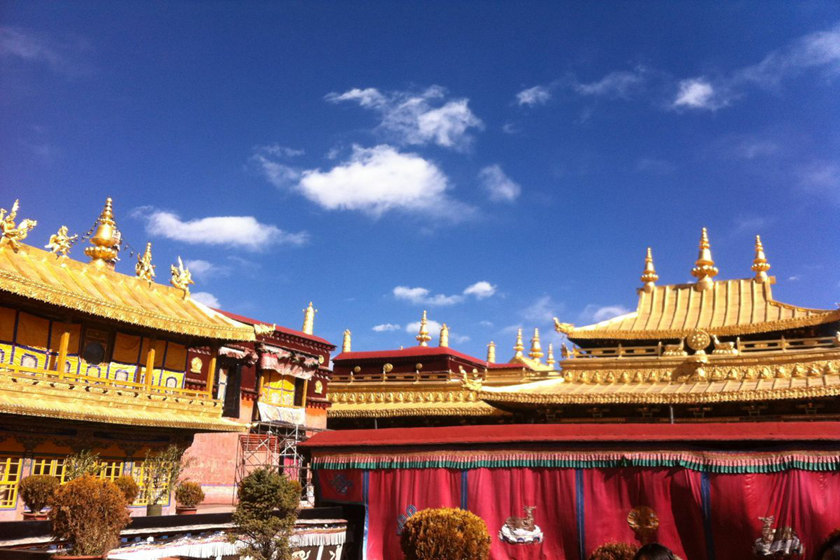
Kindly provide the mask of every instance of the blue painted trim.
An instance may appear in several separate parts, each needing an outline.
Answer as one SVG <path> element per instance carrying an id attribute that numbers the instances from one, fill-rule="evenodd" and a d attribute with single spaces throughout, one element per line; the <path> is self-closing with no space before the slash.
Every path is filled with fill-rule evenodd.
<path id="1" fill-rule="evenodd" d="M 463 510 L 468 510 L 468 470 L 461 470 L 461 501 L 460 508 Z"/>
<path id="2" fill-rule="evenodd" d="M 577 526 L 579 545 L 579 556 L 580 560 L 586 559 L 585 550 L 585 507 L 584 500 L 583 473 L 583 469 L 575 469 L 576 510 Z"/>
<path id="3" fill-rule="evenodd" d="M 705 538 L 707 560 L 715 560 L 715 549 L 711 521 L 711 498 L 709 473 L 703 472 L 701 475 L 701 500 Z"/>
<path id="4" fill-rule="evenodd" d="M 368 535 L 369 521 L 369 471 L 365 470 L 363 473 L 363 500 L 365 511 L 365 515 L 363 532 L 362 555 L 362 560 L 367 560 Z"/>

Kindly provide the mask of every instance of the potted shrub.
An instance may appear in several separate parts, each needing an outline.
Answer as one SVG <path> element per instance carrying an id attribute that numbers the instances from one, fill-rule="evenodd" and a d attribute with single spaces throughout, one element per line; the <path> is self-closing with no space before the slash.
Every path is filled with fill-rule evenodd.
<path id="1" fill-rule="evenodd" d="M 49 518 L 52 523 L 52 532 L 56 540 L 66 541 L 69 545 L 68 554 L 74 556 L 61 556 L 65 558 L 71 557 L 104 558 L 118 543 L 121 530 L 127 526 L 130 521 L 124 495 L 114 483 L 88 475 L 84 475 L 67 483 L 56 490 L 52 498 Z"/>
<path id="2" fill-rule="evenodd" d="M 205 495 L 200 484 L 192 481 L 184 481 L 177 486 L 175 490 L 176 510 L 176 514 L 195 514 L 197 510 L 197 506 L 204 500 Z"/>
<path id="3" fill-rule="evenodd" d="M 489 558 L 491 540 L 485 522 L 478 516 L 468 511 L 454 508 L 436 508 L 422 510 L 413 515 L 405 523 L 400 538 L 400 544 L 406 560 L 438 560 L 444 558 L 448 560 L 485 560 Z"/>
<path id="4" fill-rule="evenodd" d="M 633 560 L 639 548 L 636 544 L 617 542 L 603 544 L 590 553 L 588 560 Z"/>
<path id="5" fill-rule="evenodd" d="M 142 487 L 143 496 L 147 505 L 147 516 L 158 516 L 162 514 L 162 505 L 170 496 L 183 468 L 187 467 L 187 461 L 183 461 L 183 450 L 174 445 L 169 446 L 154 456 L 148 450 L 143 465 Z"/>
<path id="6" fill-rule="evenodd" d="M 52 476 L 46 475 L 32 475 L 21 480 L 19 484 L 19 492 L 22 500 L 30 511 L 23 514 L 24 520 L 47 520 L 47 514 L 42 511 L 49 503 L 56 489 L 59 487 L 60 483 L 58 479 Z"/>
<path id="7" fill-rule="evenodd" d="M 121 475 L 114 480 L 114 484 L 118 487 L 125 497 L 126 503 L 129 506 L 135 502 L 139 493 L 139 486 L 133 477 L 126 475 Z"/>

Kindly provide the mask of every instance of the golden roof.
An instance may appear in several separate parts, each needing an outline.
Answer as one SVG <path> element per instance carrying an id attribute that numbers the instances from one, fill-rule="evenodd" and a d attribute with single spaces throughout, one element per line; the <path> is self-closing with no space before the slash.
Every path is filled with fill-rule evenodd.
<path id="1" fill-rule="evenodd" d="M 331 402 L 331 406 L 328 410 L 328 417 L 333 418 L 418 416 L 479 416 L 503 414 L 502 412 L 478 399 L 475 393 L 464 389 L 460 383 L 447 383 L 424 387 L 418 384 L 376 383 L 356 383 L 337 386 L 332 383 L 327 397 Z"/>
<path id="2" fill-rule="evenodd" d="M 648 290 L 640 290 L 637 310 L 596 324 L 580 327 L 558 323 L 556 329 L 567 334 L 570 339 L 638 339 L 681 338 L 696 330 L 703 330 L 715 335 L 735 335 L 776 331 L 820 324 L 840 320 L 840 310 L 823 310 L 798 307 L 773 300 L 771 288 L 772 281 L 758 283 L 753 279 L 744 279 L 713 281 L 708 289 L 700 290 L 696 288 L 697 284 L 685 284 L 654 286 Z"/>
<path id="3" fill-rule="evenodd" d="M 112 320 L 171 333 L 210 339 L 246 341 L 254 340 L 254 328 L 234 321 L 184 295 L 182 290 L 117 273 L 106 266 L 96 266 L 56 255 L 34 247 L 21 244 L 17 253 L 8 246 L 0 246 L 0 291 Z"/>

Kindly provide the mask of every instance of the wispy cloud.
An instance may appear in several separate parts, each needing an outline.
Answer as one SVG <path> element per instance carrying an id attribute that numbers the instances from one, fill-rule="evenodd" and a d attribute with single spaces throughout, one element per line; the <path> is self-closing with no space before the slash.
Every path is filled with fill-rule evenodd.
<path id="1" fill-rule="evenodd" d="M 521 312 L 524 319 L 532 323 L 541 324 L 550 323 L 553 317 L 558 316 L 564 306 L 560 303 L 556 302 L 549 296 L 543 296 L 538 298 Z"/>
<path id="2" fill-rule="evenodd" d="M 497 290 L 496 286 L 486 281 L 479 281 L 464 289 L 460 294 L 447 295 L 441 294 L 433 294 L 429 289 L 422 287 L 418 287 L 398 286 L 393 289 L 392 293 L 396 299 L 405 301 L 417 305 L 440 306 L 445 306 L 457 304 L 463 302 L 467 297 L 472 296 L 479 300 L 485 299 L 494 296 Z"/>
<path id="3" fill-rule="evenodd" d="M 309 240 L 306 232 L 289 233 L 273 225 L 260 223 L 257 219 L 251 216 L 224 216 L 208 217 L 184 221 L 177 214 L 151 207 L 142 207 L 134 210 L 132 216 L 145 220 L 147 233 L 153 236 L 194 244 L 233 246 L 240 247 L 250 251 L 260 251 L 274 245 L 301 246 Z"/>
<path id="4" fill-rule="evenodd" d="M 538 85 L 521 91 L 516 94 L 516 99 L 519 106 L 531 106 L 542 105 L 548 102 L 552 96 L 548 86 Z"/>
<path id="5" fill-rule="evenodd" d="M 435 144 L 442 147 L 458 150 L 466 150 L 472 142 L 471 130 L 481 130 L 484 123 L 469 109 L 467 98 L 447 99 L 448 93 L 446 89 L 440 86 L 432 86 L 421 92 L 400 91 L 382 92 L 375 88 L 359 89 L 355 88 L 342 93 L 331 93 L 326 96 L 326 100 L 333 103 L 348 102 L 356 102 L 362 107 L 379 113 L 382 119 L 377 129 L 386 135 L 390 140 L 401 144 L 414 145 Z"/>
<path id="6" fill-rule="evenodd" d="M 30 63 L 38 63 L 46 65 L 51 71 L 70 77 L 86 74 L 91 71 L 91 66 L 84 58 L 84 53 L 90 49 L 87 43 L 80 39 L 60 41 L 49 35 L 18 27 L 6 26 L 0 26 L 0 56 L 13 58 Z"/>
<path id="7" fill-rule="evenodd" d="M 214 276 L 226 276 L 230 271 L 229 267 L 221 266 L 217 265 L 205 260 L 199 259 L 193 259 L 191 260 L 185 260 L 184 264 L 191 272 L 195 278 L 204 280 Z"/>
<path id="8" fill-rule="evenodd" d="M 678 91 L 673 102 L 673 108 L 705 109 L 714 111 L 728 105 L 730 101 L 729 97 L 720 91 L 720 86 L 716 89 L 706 78 L 692 78 L 680 81 L 678 85 Z"/>
<path id="9" fill-rule="evenodd" d="M 490 200 L 496 202 L 512 202 L 518 198 L 521 193 L 521 186 L 517 183 L 508 177 L 499 165 L 495 164 L 483 168 L 479 173 L 479 180 L 483 188 L 487 193 Z"/>
<path id="10" fill-rule="evenodd" d="M 615 71 L 608 74 L 598 81 L 587 83 L 580 83 L 575 80 L 572 84 L 572 89 L 580 95 L 589 96 L 598 96 L 627 99 L 633 94 L 637 93 L 643 90 L 646 80 L 647 68 L 640 66 L 631 71 Z"/>
<path id="11" fill-rule="evenodd" d="M 207 292 L 195 292 L 191 294 L 191 298 L 196 301 L 200 303 L 209 307 L 217 309 L 221 307 L 220 303 L 216 296 L 211 293 Z"/>
<path id="12" fill-rule="evenodd" d="M 798 179 L 799 187 L 807 192 L 819 195 L 827 198 L 836 203 L 840 203 L 840 163 L 832 161 L 813 161 L 800 167 L 796 173 Z"/>
<path id="13" fill-rule="evenodd" d="M 463 292 L 464 295 L 469 296 L 473 296 L 479 299 L 484 299 L 495 295 L 497 288 L 493 285 L 486 281 L 479 281 L 467 287 Z"/>
<path id="14" fill-rule="evenodd" d="M 373 332 L 387 332 L 400 330 L 401 326 L 398 324 L 385 323 L 383 324 L 379 324 L 372 327 Z"/>
<path id="15" fill-rule="evenodd" d="M 739 216 L 734 220 L 733 235 L 750 234 L 752 235 L 759 234 L 767 228 L 773 221 L 773 219 L 768 217 L 754 216 Z"/>
<path id="16" fill-rule="evenodd" d="M 429 319 L 427 321 L 427 329 L 431 337 L 436 337 L 440 334 L 441 325 L 439 322 Z M 405 331 L 408 333 L 418 333 L 420 326 L 420 321 L 417 321 L 406 324 Z"/>
<path id="17" fill-rule="evenodd" d="M 585 324 L 590 323 L 596 323 L 610 319 L 630 312 L 629 309 L 622 305 L 613 305 L 601 306 L 593 304 L 589 304 L 584 308 L 579 317 L 580 322 Z"/>

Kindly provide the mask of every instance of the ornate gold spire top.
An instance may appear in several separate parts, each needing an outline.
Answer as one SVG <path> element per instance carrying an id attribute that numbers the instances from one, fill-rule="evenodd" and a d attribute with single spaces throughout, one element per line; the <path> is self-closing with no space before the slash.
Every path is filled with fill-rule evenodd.
<path id="1" fill-rule="evenodd" d="M 342 352 L 351 352 L 351 331 L 348 329 L 346 329 L 343 334 L 342 348 Z"/>
<path id="2" fill-rule="evenodd" d="M 306 334 L 312 335 L 314 332 L 314 324 L 315 314 L 318 310 L 313 307 L 313 303 L 310 301 L 307 308 L 304 311 L 304 319 L 302 328 L 302 332 Z"/>
<path id="3" fill-rule="evenodd" d="M 756 273 L 754 280 L 758 283 L 763 283 L 768 281 L 768 277 L 767 272 L 771 267 L 766 258 L 761 240 L 759 235 L 756 235 L 755 244 L 755 257 L 751 269 Z"/>
<path id="4" fill-rule="evenodd" d="M 441 327 L 439 335 L 439 347 L 449 347 L 449 330 L 448 326 L 444 323 Z"/>
<path id="5" fill-rule="evenodd" d="M 713 279 L 718 273 L 718 269 L 714 266 L 715 264 L 711 254 L 710 245 L 706 228 L 704 227 L 702 230 L 699 246 L 699 255 L 694 267 L 690 273 L 697 278 L 697 283 L 698 289 L 706 289 L 712 286 Z"/>
<path id="6" fill-rule="evenodd" d="M 553 344 L 549 343 L 548 348 L 548 350 L 546 362 L 547 365 L 553 368 L 556 362 L 553 351 Z"/>
<path id="7" fill-rule="evenodd" d="M 8 213 L 4 208 L 0 208 L 0 249 L 8 244 L 16 253 L 20 248 L 20 241 L 26 238 L 30 230 L 34 228 L 37 224 L 37 220 L 25 219 L 21 220 L 19 224 L 15 223 L 19 206 L 19 200 L 15 200 L 14 204 Z"/>
<path id="8" fill-rule="evenodd" d="M 514 355 L 514 359 L 521 358 L 523 357 L 524 346 L 522 336 L 522 328 L 518 328 L 516 340 L 514 347 L 515 354 Z"/>
<path id="9" fill-rule="evenodd" d="M 427 313 L 424 309 L 421 321 L 418 335 L 415 337 L 418 342 L 419 346 L 428 346 L 428 342 L 432 339 L 431 338 L 428 331 L 427 322 Z"/>
<path id="10" fill-rule="evenodd" d="M 171 279 L 170 281 L 173 286 L 184 291 L 184 299 L 190 295 L 189 285 L 194 284 L 194 281 L 192 280 L 190 271 L 186 268 L 184 266 L 180 256 L 178 258 L 178 267 L 171 265 L 170 269 L 171 273 Z"/>
<path id="11" fill-rule="evenodd" d="M 648 247 L 645 259 L 645 264 L 643 273 L 640 280 L 643 282 L 643 289 L 646 293 L 652 291 L 655 286 L 655 283 L 659 277 L 655 270 L 653 260 L 651 247 Z"/>
<path id="12" fill-rule="evenodd" d="M 533 336 L 531 340 L 531 347 L 529 353 L 529 357 L 539 362 L 544 355 L 541 346 L 539 334 L 539 329 L 535 327 Z"/>
<path id="13" fill-rule="evenodd" d="M 120 240 L 120 234 L 115 222 L 112 209 L 112 200 L 109 196 L 106 200 L 104 208 L 97 221 L 97 227 L 93 235 L 90 239 L 92 246 L 85 249 L 85 254 L 91 258 L 91 262 L 99 266 L 108 266 L 113 268 L 118 258 Z"/>
<path id="14" fill-rule="evenodd" d="M 44 247 L 48 249 L 58 257 L 66 257 L 74 242 L 78 237 L 78 235 L 69 236 L 67 226 L 62 225 L 56 234 L 52 234 L 49 239 L 49 243 Z"/>
<path id="15" fill-rule="evenodd" d="M 492 340 L 487 346 L 487 357 L 486 361 L 489 363 L 496 363 L 496 345 Z"/>
<path id="16" fill-rule="evenodd" d="M 135 270 L 136 276 L 147 281 L 150 286 L 155 277 L 155 270 L 156 266 L 152 264 L 151 243 L 148 242 L 145 251 L 142 255 L 138 255 L 138 261 L 135 266 Z"/>

